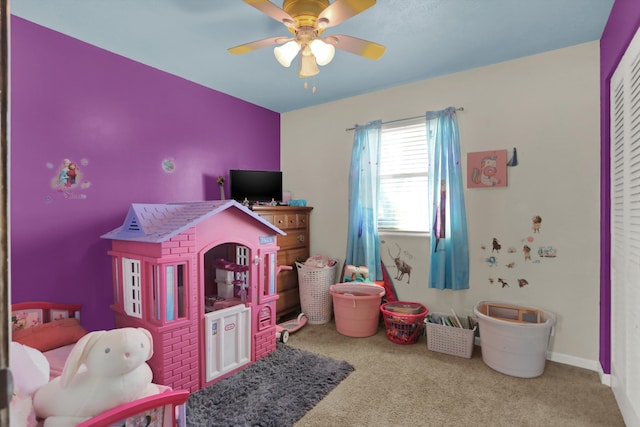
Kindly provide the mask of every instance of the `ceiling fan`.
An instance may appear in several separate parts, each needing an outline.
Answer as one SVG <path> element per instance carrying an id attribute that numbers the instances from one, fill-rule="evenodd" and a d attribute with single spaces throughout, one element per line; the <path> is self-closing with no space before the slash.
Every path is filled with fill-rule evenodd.
<path id="1" fill-rule="evenodd" d="M 335 48 L 370 59 L 377 60 L 385 53 L 385 47 L 373 42 L 346 35 L 335 35 L 321 36 L 327 28 L 335 26 L 373 6 L 376 0 L 336 0 L 330 3 L 329 0 L 284 0 L 282 8 L 267 0 L 242 0 L 274 19 L 284 24 L 293 35 L 293 37 L 278 36 L 255 41 L 227 49 L 231 54 L 244 54 L 261 48 L 277 45 L 274 49 L 275 57 L 282 66 L 289 67 L 295 58 L 299 57 L 299 74 L 301 78 L 314 76 L 319 73 L 318 65 L 326 65 L 334 58 Z"/>

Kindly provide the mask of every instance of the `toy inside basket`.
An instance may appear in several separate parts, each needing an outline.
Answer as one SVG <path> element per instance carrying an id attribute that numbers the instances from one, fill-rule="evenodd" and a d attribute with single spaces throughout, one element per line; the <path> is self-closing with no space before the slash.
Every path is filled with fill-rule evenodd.
<path id="1" fill-rule="evenodd" d="M 422 333 L 424 326 L 424 320 L 428 312 L 428 308 L 419 303 L 411 302 L 389 302 L 384 304 L 380 307 L 383 316 L 387 338 L 394 343 L 406 345 L 416 343 Z"/>

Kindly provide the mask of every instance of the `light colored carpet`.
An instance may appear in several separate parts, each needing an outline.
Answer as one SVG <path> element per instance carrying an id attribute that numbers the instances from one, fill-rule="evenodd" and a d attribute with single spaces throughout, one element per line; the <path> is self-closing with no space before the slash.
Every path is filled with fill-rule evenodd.
<path id="1" fill-rule="evenodd" d="M 347 361 L 356 369 L 328 395 L 296 423 L 294 427 L 357 426 L 555 426 L 561 427 L 625 426 L 611 389 L 601 384 L 597 372 L 547 361 L 544 374 L 537 378 L 525 379 L 508 376 L 495 371 L 483 364 L 480 347 L 475 347 L 472 358 L 468 359 L 429 351 L 424 336 L 414 345 L 400 345 L 387 340 L 382 325 L 375 336 L 364 338 L 345 337 L 339 334 L 333 322 L 322 325 L 308 325 L 290 336 L 288 345 Z"/>

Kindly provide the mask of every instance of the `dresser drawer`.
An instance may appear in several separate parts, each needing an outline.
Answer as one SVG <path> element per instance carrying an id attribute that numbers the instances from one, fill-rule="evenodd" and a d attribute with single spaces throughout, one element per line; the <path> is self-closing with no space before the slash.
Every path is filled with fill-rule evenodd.
<path id="1" fill-rule="evenodd" d="M 285 250 L 280 250 L 277 257 L 278 265 L 288 265 L 294 267 L 296 262 L 304 263 L 309 257 L 309 251 L 307 247 L 301 248 Z"/>
<path id="2" fill-rule="evenodd" d="M 307 228 L 308 219 L 308 215 L 306 214 L 297 214 L 296 217 L 296 221 L 297 227 L 302 228 Z"/>
<path id="3" fill-rule="evenodd" d="M 282 313 L 286 312 L 298 307 L 300 303 L 299 298 L 299 291 L 297 287 L 279 293 L 279 298 L 276 303 L 276 313 Z"/>
<path id="4" fill-rule="evenodd" d="M 278 276 L 277 285 L 277 293 L 290 289 L 298 287 L 298 274 L 297 269 L 293 268 L 295 269 L 288 271 L 281 271 Z"/>
<path id="5" fill-rule="evenodd" d="M 308 234 L 306 230 L 296 229 L 297 230 L 288 231 L 286 235 L 282 236 L 282 235 L 277 236 L 277 243 L 281 250 L 286 250 L 291 248 L 308 247 Z"/>
<path id="6" fill-rule="evenodd" d="M 260 216 L 261 217 L 268 222 L 274 225 L 275 225 L 275 215 L 271 214 L 265 214 L 261 213 Z"/>
<path id="7" fill-rule="evenodd" d="M 306 228 L 307 219 L 305 214 L 304 218 L 300 219 L 298 214 L 275 214 L 270 222 L 274 225 L 283 230 L 286 230 L 298 228 Z M 266 220 L 266 216 L 264 216 Z"/>
<path id="8" fill-rule="evenodd" d="M 289 229 L 288 215 L 284 214 L 276 214 L 278 215 L 273 215 L 273 217 L 272 224 L 279 228 L 285 231 L 288 227 Z"/>
<path id="9" fill-rule="evenodd" d="M 308 247 L 303 248 L 291 250 L 287 251 L 287 259 L 293 266 L 296 262 L 303 263 L 308 259 L 310 255 Z"/>

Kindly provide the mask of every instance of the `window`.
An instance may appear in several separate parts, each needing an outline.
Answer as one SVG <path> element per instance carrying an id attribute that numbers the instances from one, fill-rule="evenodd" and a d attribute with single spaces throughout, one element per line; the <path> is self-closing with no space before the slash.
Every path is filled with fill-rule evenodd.
<path id="1" fill-rule="evenodd" d="M 429 230 L 428 169 L 428 147 L 426 137 L 426 118 L 418 118 L 399 122 L 383 124 L 381 135 L 380 160 L 380 187 L 378 205 L 378 229 L 383 231 L 421 232 L 426 234 Z"/>
<path id="2" fill-rule="evenodd" d="M 262 265 L 264 277 L 264 281 L 263 282 L 264 288 L 261 296 L 265 297 L 277 294 L 276 293 L 276 284 L 277 266 L 276 264 L 277 256 L 275 252 L 268 252 L 263 254 L 263 260 Z M 261 298 L 260 302 L 264 301 Z"/>
<path id="3" fill-rule="evenodd" d="M 164 266 L 165 278 L 166 300 L 166 320 L 170 321 L 185 317 L 184 304 L 185 264 L 172 264 Z"/>
<path id="4" fill-rule="evenodd" d="M 172 321 L 186 317 L 185 302 L 186 298 L 185 289 L 187 265 L 183 263 L 171 263 L 169 264 L 153 264 L 149 265 L 151 278 L 151 300 L 152 316 L 155 321 Z M 164 291 L 165 304 L 162 303 L 163 292 Z"/>
<path id="5" fill-rule="evenodd" d="M 234 274 L 234 279 L 240 282 L 240 297 L 243 302 L 247 301 L 247 298 L 250 297 L 248 290 L 248 268 L 244 271 L 239 271 Z M 236 264 L 243 266 L 249 266 L 249 257 L 250 255 L 249 248 L 245 246 L 237 245 L 236 248 Z"/>

